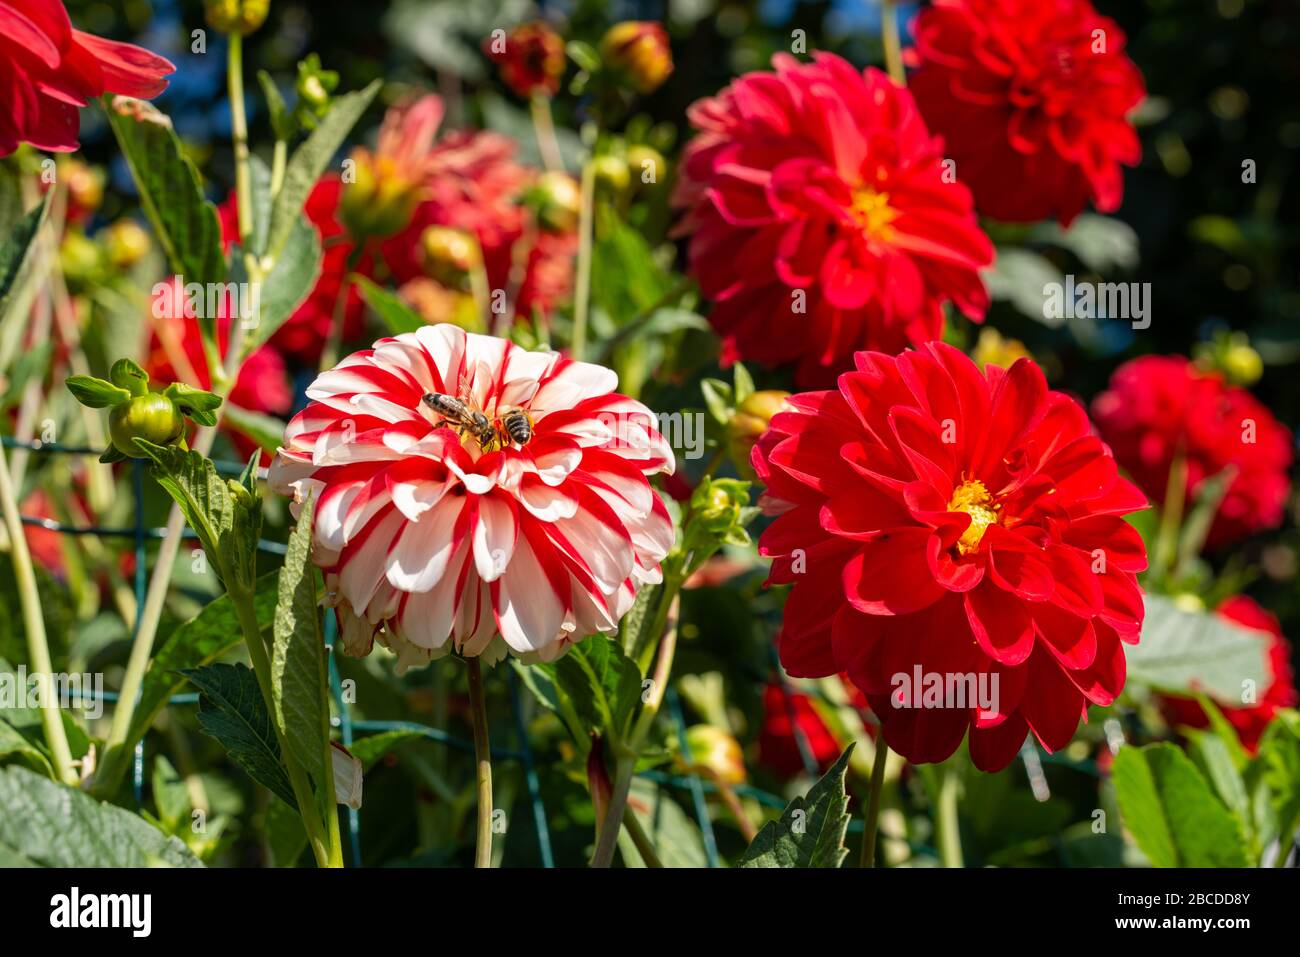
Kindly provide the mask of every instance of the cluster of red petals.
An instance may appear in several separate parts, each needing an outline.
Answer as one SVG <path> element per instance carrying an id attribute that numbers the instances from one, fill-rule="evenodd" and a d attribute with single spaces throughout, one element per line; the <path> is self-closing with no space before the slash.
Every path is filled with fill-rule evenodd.
<path id="1" fill-rule="evenodd" d="M 419 238 L 428 226 L 446 226 L 468 231 L 478 238 L 490 289 L 509 289 L 516 256 L 526 256 L 526 270 L 514 304 L 517 316 L 531 319 L 535 310 L 545 316 L 572 292 L 573 258 L 577 249 L 577 233 L 532 229 L 530 211 L 519 201 L 540 172 L 515 160 L 516 144 L 506 136 L 490 131 L 455 131 L 447 134 L 435 145 L 427 158 L 424 199 L 416 209 L 410 226 L 382 244 L 382 258 L 400 284 L 422 275 Z"/>
<path id="2" fill-rule="evenodd" d="M 969 357 L 944 344 L 934 343 L 898 356 L 860 352 L 855 369 L 840 376 L 837 390 L 794 395 L 754 451 L 753 464 L 768 489 L 761 504 L 777 518 L 761 537 L 760 552 L 773 558 L 770 583 L 791 584 L 780 641 L 781 663 L 794 676 L 819 677 L 843 671 L 867 695 L 889 745 L 913 762 L 938 762 L 953 753 L 969 730 L 969 752 L 979 769 L 1000 770 L 1014 757 L 1030 730 L 1049 751 L 1066 746 L 1090 703 L 1107 706 L 1123 688 L 1127 668 L 1122 643 L 1137 643 L 1144 611 L 1136 574 L 1147 566 L 1141 537 L 1121 516 L 1146 506 L 1144 495 L 1123 477 L 1076 400 L 1047 388 L 1042 371 L 1029 359 L 982 372 Z M 998 686 L 990 706 L 917 707 L 891 699 L 899 674 L 911 678 L 918 667 L 923 676 L 984 676 L 986 687 Z"/>
<path id="3" fill-rule="evenodd" d="M 1024 222 L 1054 217 L 1067 226 L 1089 200 L 1104 213 L 1119 208 L 1123 192 L 1122 165 L 1134 166 L 1141 157 L 1140 142 L 1127 116 L 1146 94 L 1141 73 L 1124 53 L 1125 35 L 1114 21 L 1098 14 L 1088 0 L 936 0 L 916 17 L 912 29 L 916 45 L 906 53 L 910 67 L 909 85 L 930 129 L 943 136 L 960 178 L 972 188 L 979 212 L 1006 221 Z"/>
<path id="4" fill-rule="evenodd" d="M 1260 530 L 1277 527 L 1283 521 L 1293 454 L 1291 433 L 1245 389 L 1227 384 L 1218 373 L 1207 372 L 1183 356 L 1144 356 L 1121 365 L 1112 376 L 1109 389 L 1093 399 L 1092 414 L 1104 438 L 1110 444 L 1118 461 L 1153 500 L 1164 503 L 1171 466 L 1180 450 L 1188 466 L 1187 501 L 1194 501 L 1203 482 L 1231 467 L 1235 472 L 1206 541 L 1211 548 L 1237 541 Z"/>
<path id="5" fill-rule="evenodd" d="M 498 47 L 494 37 L 484 41 L 484 48 L 490 58 L 498 64 L 503 82 L 515 94 L 526 99 L 536 93 L 551 96 L 558 92 L 566 64 L 564 40 L 544 22 L 532 22 L 517 27 L 506 36 L 503 49 Z"/>
<path id="6" fill-rule="evenodd" d="M 689 267 L 714 305 L 709 319 L 724 339 L 724 363 L 743 358 L 767 364 L 797 363 L 798 382 L 806 388 L 830 383 L 861 348 L 892 352 L 942 336 L 944 303 L 950 301 L 971 319 L 982 320 L 990 299 L 978 271 L 992 263 L 993 247 L 976 222 L 969 190 L 946 171 L 941 140 L 930 134 L 909 93 L 874 68 L 861 73 L 835 55 L 817 54 L 813 63 L 801 63 L 786 54 L 773 57 L 775 71 L 744 74 L 716 96 L 694 103 L 687 116 L 699 132 L 686 148 L 673 202 L 687 211 L 679 231 L 690 235 Z"/>
<path id="7" fill-rule="evenodd" d="M 188 305 L 180 278 L 174 276 L 171 281 L 156 286 L 151 304 L 152 318 L 144 366 L 152 379 L 159 383 L 180 382 L 208 390 L 211 383 L 198 320 Z M 286 415 L 292 407 L 293 395 L 283 357 L 272 347 L 264 344 L 248 356 L 228 397 L 228 403 L 248 411 L 280 416 Z M 227 430 L 239 454 L 246 458 L 257 446 L 238 431 Z M 231 310 L 227 306 L 216 319 L 220 347 L 224 351 L 227 340 Z"/>
<path id="8" fill-rule="evenodd" d="M 24 141 L 42 150 L 67 152 L 78 148 L 79 109 L 106 92 L 145 99 L 155 97 L 167 87 L 164 77 L 176 70 L 169 61 L 134 45 L 108 40 L 74 29 L 60 0 L 0 0 L 0 102 L 0 157 L 10 154 Z"/>
<path id="9" fill-rule="evenodd" d="M 1291 646 L 1282 633 L 1278 619 L 1248 596 L 1238 595 L 1225 600 L 1216 610 L 1217 616 L 1258 632 L 1260 640 L 1267 642 L 1270 681 L 1255 704 L 1234 706 L 1230 703 L 1220 703 L 1220 710 L 1238 733 L 1244 746 L 1252 753 L 1256 751 L 1260 737 L 1279 709 L 1296 707 L 1300 700 L 1295 687 L 1291 661 Z M 1161 702 L 1168 721 L 1176 725 L 1203 728 L 1208 726 L 1209 719 L 1197 701 L 1185 698 L 1165 697 Z"/>
<path id="10" fill-rule="evenodd" d="M 768 683 L 763 691 L 763 721 L 758 738 L 758 759 L 761 764 L 785 779 L 810 771 L 805 760 L 805 754 L 819 773 L 824 773 L 843 751 L 843 747 L 817 711 L 808 695 L 790 690 L 777 683 Z M 848 688 L 859 698 L 856 688 Z"/>

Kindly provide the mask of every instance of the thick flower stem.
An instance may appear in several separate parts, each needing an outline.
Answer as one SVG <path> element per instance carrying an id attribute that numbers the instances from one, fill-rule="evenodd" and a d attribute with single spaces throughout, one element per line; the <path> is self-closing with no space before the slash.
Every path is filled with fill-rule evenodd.
<path id="1" fill-rule="evenodd" d="M 647 868 L 663 868 L 664 866 L 657 854 L 653 845 L 630 807 L 625 807 L 623 818 L 623 826 L 627 831 Z"/>
<path id="2" fill-rule="evenodd" d="M 899 24 L 895 0 L 881 0 L 881 33 L 887 70 L 891 78 L 901 86 L 907 84 L 902 60 Z"/>
<path id="3" fill-rule="evenodd" d="M 941 779 L 936 808 L 935 830 L 942 866 L 950 868 L 959 868 L 964 867 L 958 820 L 958 800 L 960 783 L 957 771 L 951 767 L 945 767 L 940 770 Z"/>
<path id="4" fill-rule="evenodd" d="M 597 844 L 589 865 L 594 868 L 603 868 L 611 865 L 637 759 L 646 736 L 663 702 L 675 655 L 677 629 L 669 625 L 659 645 L 658 657 L 648 694 L 628 741 L 616 749 L 619 755 L 616 767 L 611 797 L 597 835 Z M 660 597 L 666 608 L 676 601 L 680 580 L 675 581 L 673 588 L 668 588 L 669 578 L 665 575 L 665 593 Z"/>
<path id="5" fill-rule="evenodd" d="M 322 867 L 341 866 L 341 852 L 333 852 L 316 805 L 307 772 L 287 749 L 286 743 L 277 726 L 276 736 L 303 824 L 318 865 Z M 251 594 L 231 594 L 230 596 L 238 617 L 251 663 L 267 708 L 271 708 L 273 703 L 271 664 L 258 620 L 254 612 Z M 331 768 L 327 764 L 322 773 L 327 776 L 331 775 Z M 340 862 L 336 865 L 330 862 L 337 856 Z"/>
<path id="6" fill-rule="evenodd" d="M 583 358 L 586 342 L 586 333 L 590 300 L 593 245 L 593 224 L 595 180 L 595 161 L 589 157 L 583 165 L 581 181 L 581 196 L 579 226 L 579 247 L 577 259 L 577 273 L 575 286 L 574 317 L 570 349 L 572 358 L 579 361 Z"/>
<path id="7" fill-rule="evenodd" d="M 468 683 L 476 766 L 477 800 L 477 818 L 475 868 L 491 868 L 492 854 L 492 833 L 493 797 L 491 761 L 486 708 L 480 661 L 476 656 L 466 659 L 468 669 Z"/>
<path id="8" fill-rule="evenodd" d="M 53 670 L 36 579 L 5 454 L 0 445 L 0 508 L 3 512 L 10 542 L 11 554 L 27 637 L 28 656 L 34 673 L 53 683 Z M 79 779 L 72 757 L 56 694 L 41 694 L 41 713 L 44 732 L 59 779 L 70 786 L 76 786 Z"/>
<path id="9" fill-rule="evenodd" d="M 245 108 L 242 63 L 242 36 L 233 32 L 228 38 L 228 91 L 230 103 L 233 147 L 236 177 L 236 197 L 238 224 L 241 247 L 246 250 L 253 231 L 253 214 L 247 124 Z"/>
<path id="10" fill-rule="evenodd" d="M 547 170 L 554 171 L 563 170 L 563 162 L 551 112 L 549 99 L 536 92 L 530 99 L 530 107 L 531 117 L 541 157 Z"/>
<path id="11" fill-rule="evenodd" d="M 885 774 L 889 751 L 882 734 L 877 734 L 875 742 L 875 754 L 873 765 L 869 798 L 865 816 L 863 840 L 861 851 L 860 864 L 861 868 L 871 868 L 875 866 L 876 840 Z"/>

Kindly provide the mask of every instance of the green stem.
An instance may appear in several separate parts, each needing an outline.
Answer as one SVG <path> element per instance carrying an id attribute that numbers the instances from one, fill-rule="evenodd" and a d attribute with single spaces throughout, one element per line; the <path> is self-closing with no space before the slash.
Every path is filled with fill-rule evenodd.
<path id="1" fill-rule="evenodd" d="M 881 0 L 881 21 L 882 39 L 887 70 L 891 78 L 900 86 L 906 86 L 906 78 L 902 60 L 899 25 L 895 0 Z"/>
<path id="2" fill-rule="evenodd" d="M 248 137 L 242 66 L 242 36 L 233 32 L 228 38 L 227 80 L 231 114 L 233 151 L 235 161 L 238 227 L 241 247 L 247 251 L 253 231 L 253 216 Z"/>
<path id="3" fill-rule="evenodd" d="M 278 727 L 275 728 L 281 754 L 307 835 L 318 865 L 322 867 L 330 866 L 331 854 L 329 841 L 325 835 L 321 818 L 316 806 L 308 775 L 299 762 L 292 756 Z M 273 700 L 271 662 L 253 606 L 252 596 L 247 594 L 238 595 L 230 593 L 239 620 L 252 666 L 267 707 L 271 709 Z M 323 773 L 332 786 L 331 766 L 326 765 Z"/>
<path id="4" fill-rule="evenodd" d="M 579 223 L 579 244 L 574 306 L 574 319 L 570 351 L 573 359 L 581 360 L 585 350 L 590 297 L 593 245 L 593 218 L 595 175 L 594 160 L 589 156 L 583 166 L 581 180 L 581 199 Z"/>
<path id="5" fill-rule="evenodd" d="M 958 794 L 960 783 L 956 769 L 949 767 L 940 768 L 941 780 L 936 809 L 935 830 L 941 861 L 944 867 L 953 868 L 963 868 L 963 858 L 958 820 Z"/>
<path id="6" fill-rule="evenodd" d="M 865 817 L 865 824 L 860 861 L 861 868 L 871 868 L 875 866 L 876 839 L 886 766 L 889 750 L 882 735 L 878 733 L 875 742 L 875 755 L 873 763 L 870 794 Z"/>
<path id="7" fill-rule="evenodd" d="M 477 819 L 475 868 L 490 868 L 492 860 L 492 832 L 493 796 L 491 760 L 486 708 L 479 657 L 466 658 L 468 669 L 468 683 L 476 766 L 477 802 Z"/>
<path id="8" fill-rule="evenodd" d="M 535 93 L 530 100 L 530 113 L 540 153 L 547 171 L 563 170 L 563 164 L 550 107 L 549 99 Z"/>
<path id="9" fill-rule="evenodd" d="M 274 146 L 270 186 L 270 196 L 273 201 L 282 187 L 287 161 L 288 143 L 284 140 L 277 139 Z"/>
<path id="10" fill-rule="evenodd" d="M 31 557 L 22 525 L 15 492 L 4 451 L 0 445 L 0 501 L 10 541 L 11 555 L 27 638 L 28 655 L 34 673 L 52 682 L 53 671 L 38 589 Z M 72 763 L 71 751 L 58 707 L 58 696 L 46 693 L 41 695 L 41 713 L 44 732 L 59 779 L 70 786 L 78 786 L 79 776 Z"/>
<path id="11" fill-rule="evenodd" d="M 675 655 L 677 632 L 676 627 L 667 627 L 659 646 L 658 657 L 648 696 L 626 743 L 614 743 L 614 749 L 618 755 L 611 796 L 597 835 L 597 842 L 590 864 L 594 868 L 606 868 L 611 864 L 626 806 L 637 758 L 643 743 L 663 702 Z M 674 602 L 680 586 L 680 580 L 671 586 L 665 574 L 665 593 L 661 596 L 666 605 Z"/>
<path id="12" fill-rule="evenodd" d="M 657 854 L 653 845 L 630 807 L 625 807 L 623 818 L 623 826 L 627 831 L 643 861 L 648 868 L 663 868 L 664 866 Z"/>

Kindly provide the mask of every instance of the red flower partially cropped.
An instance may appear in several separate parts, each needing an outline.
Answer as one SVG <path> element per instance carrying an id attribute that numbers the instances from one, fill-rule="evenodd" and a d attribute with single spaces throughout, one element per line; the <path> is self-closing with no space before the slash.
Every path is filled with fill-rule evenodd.
<path id="1" fill-rule="evenodd" d="M 944 170 L 942 141 L 930 135 L 909 93 L 872 68 L 861 73 L 835 55 L 819 54 L 807 65 L 783 53 L 773 58 L 776 73 L 756 72 L 742 76 L 716 96 L 695 103 L 687 114 L 699 133 L 686 148 L 674 202 L 688 211 L 679 231 L 690 235 L 689 267 L 714 305 L 709 319 L 724 339 L 723 362 L 745 359 L 770 364 L 796 363 L 801 386 L 823 385 L 850 366 L 853 352 L 864 348 L 892 352 L 942 336 L 944 303 L 950 301 L 969 317 L 981 321 L 990 299 L 977 270 L 991 264 L 994 250 L 975 220 L 969 190 Z"/>
<path id="2" fill-rule="evenodd" d="M 169 61 L 134 45 L 108 40 L 74 29 L 60 0 L 0 0 L 0 103 L 0 157 L 10 154 L 24 141 L 42 150 L 66 152 L 78 149 L 79 109 L 106 92 L 144 99 L 155 97 L 168 86 L 164 78 L 176 69 Z"/>
<path id="3" fill-rule="evenodd" d="M 1217 616 L 1257 632 L 1261 641 L 1267 642 L 1270 679 L 1265 687 L 1257 690 L 1258 696 L 1255 703 L 1217 702 L 1223 714 L 1236 730 L 1248 751 L 1255 753 L 1261 735 L 1280 708 L 1295 708 L 1300 699 L 1295 687 L 1291 661 L 1291 646 L 1283 635 L 1277 618 L 1248 596 L 1238 595 L 1226 599 L 1216 610 Z M 1169 696 L 1162 698 L 1163 710 L 1172 724 L 1197 728 L 1208 727 L 1209 720 L 1197 700 Z"/>
<path id="4" fill-rule="evenodd" d="M 763 694 L 763 721 L 758 738 L 758 761 L 782 777 L 791 777 L 810 771 L 805 762 L 805 752 L 818 772 L 825 772 L 845 749 L 815 708 L 809 695 L 785 688 L 780 683 L 772 682 L 765 686 Z M 855 699 L 854 704 L 865 707 L 866 703 L 855 687 L 845 685 Z"/>
<path id="5" fill-rule="evenodd" d="M 773 558 L 769 583 L 791 584 L 779 646 L 782 664 L 792 676 L 820 677 L 844 670 L 869 700 L 889 745 L 913 762 L 943 761 L 968 733 L 971 758 L 980 769 L 997 770 L 1010 763 L 1030 731 L 1051 752 L 1068 744 L 1089 704 L 1108 705 L 1125 685 L 1124 643 L 1137 643 L 1144 611 L 1136 574 L 1147 566 L 1141 536 L 1120 517 L 1147 504 L 1137 488 L 1118 475 L 1117 466 L 1076 400 L 1047 388 L 1042 371 L 1029 359 L 982 372 L 968 356 L 940 342 L 897 356 L 859 352 L 855 370 L 840 376 L 837 390 L 792 395 L 754 451 L 753 463 L 767 490 L 761 504 L 777 518 L 761 537 L 760 552 Z"/>
<path id="6" fill-rule="evenodd" d="M 1277 527 L 1283 520 L 1293 454 L 1291 433 L 1248 390 L 1227 384 L 1219 373 L 1205 371 L 1183 356 L 1145 356 L 1123 364 L 1113 374 L 1108 390 L 1097 396 L 1092 405 L 1093 418 L 1121 464 L 1151 499 L 1164 505 L 1171 466 L 1180 449 L 1187 463 L 1187 502 L 1194 501 L 1204 482 L 1231 467 L 1235 472 L 1206 541 L 1211 548 L 1231 543 L 1261 530 Z"/>
<path id="7" fill-rule="evenodd" d="M 665 505 L 649 484 L 646 476 L 674 469 L 673 455 L 646 407 L 615 392 L 617 377 L 611 370 L 546 352 L 528 352 L 503 339 L 472 334 L 448 323 L 378 341 L 317 378 L 307 391 L 311 403 L 290 422 L 268 478 L 273 489 L 293 496 L 295 515 L 309 495 L 315 499 L 314 560 L 324 570 L 328 603 L 339 614 L 344 651 L 366 655 L 376 638 L 397 653 L 402 669 L 449 653 L 498 659 L 508 651 L 529 660 L 552 660 L 589 634 L 613 632 L 643 584 L 661 581 L 660 563 L 673 543 L 674 530 Z M 481 418 L 481 428 L 456 419 L 450 401 Z"/>
<path id="8" fill-rule="evenodd" d="M 938 0 L 923 9 L 912 25 L 916 45 L 905 54 L 914 69 L 907 81 L 930 128 L 942 136 L 959 178 L 971 186 L 979 212 L 1004 221 L 1024 222 L 1054 217 L 1067 226 L 1089 200 L 1102 213 L 1117 210 L 1123 195 L 1122 165 L 1133 166 L 1140 160 L 1141 147 L 1128 115 L 1146 94 L 1141 73 L 1124 53 L 1125 35 L 1114 21 L 1098 14 L 1088 0 Z"/>

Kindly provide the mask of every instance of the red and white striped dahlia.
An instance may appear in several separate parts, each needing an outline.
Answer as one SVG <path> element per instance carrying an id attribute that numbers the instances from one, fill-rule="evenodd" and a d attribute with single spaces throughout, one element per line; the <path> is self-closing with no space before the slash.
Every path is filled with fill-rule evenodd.
<path id="1" fill-rule="evenodd" d="M 823 677 L 843 670 L 867 696 L 889 745 L 913 762 L 941 761 L 953 753 L 969 730 L 970 757 L 982 770 L 997 770 L 1009 764 L 1031 730 L 1049 752 L 1067 745 L 1090 704 L 1109 705 L 1125 684 L 1124 643 L 1137 643 L 1144 609 L 1136 574 L 1147 566 L 1140 534 L 1120 517 L 1147 505 L 1140 491 L 1120 475 L 1109 450 L 1094 434 L 1078 401 L 1048 389 L 1041 371 L 1029 358 L 981 372 L 969 357 L 942 342 L 895 356 L 863 352 L 856 356 L 856 370 L 839 376 L 837 390 L 793 395 L 754 450 L 753 465 L 768 489 L 760 505 L 779 516 L 761 537 L 760 552 L 773 558 L 770 583 L 791 584 L 779 645 L 782 664 L 795 677 Z M 935 677 L 943 693 L 930 697 Z"/>
<path id="2" fill-rule="evenodd" d="M 365 655 L 375 638 L 398 654 L 400 669 L 451 653 L 497 660 L 508 651 L 528 660 L 551 660 L 588 634 L 613 632 L 642 584 L 657 582 L 675 534 L 667 510 L 646 477 L 674 469 L 674 457 L 647 407 L 614 391 L 618 379 L 610 369 L 545 352 L 528 352 L 501 338 L 470 334 L 448 323 L 378 341 L 319 376 L 307 391 L 310 404 L 290 422 L 269 473 L 273 489 L 293 496 L 295 514 L 309 495 L 316 499 L 314 559 L 326 575 L 327 601 L 338 613 L 346 653 Z M 428 393 L 453 397 L 488 419 L 496 437 L 454 426 L 423 400 Z M 525 411 L 533 434 L 521 444 L 502 425 L 511 410 Z"/>

